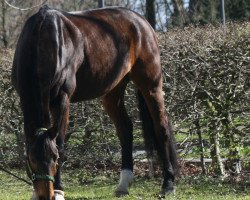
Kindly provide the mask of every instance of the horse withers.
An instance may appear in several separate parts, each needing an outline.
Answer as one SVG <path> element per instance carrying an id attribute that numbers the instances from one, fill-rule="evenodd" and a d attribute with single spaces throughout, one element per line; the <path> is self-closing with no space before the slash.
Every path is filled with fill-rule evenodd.
<path id="1" fill-rule="evenodd" d="M 162 162 L 163 176 L 163 182 L 160 194 L 163 196 L 174 191 L 174 185 L 175 171 L 177 167 L 176 153 L 169 122 L 166 115 L 162 89 L 162 70 L 160 64 L 160 54 L 155 32 L 144 18 L 132 11 L 122 8 L 109 8 L 76 12 L 65 12 L 43 6 L 38 12 L 27 20 L 18 41 L 13 62 L 12 77 L 12 82 L 20 97 L 20 104 L 23 112 L 28 170 L 34 184 L 34 198 L 50 200 L 59 197 L 63 190 L 61 178 L 61 165 L 63 157 L 64 141 L 68 123 L 70 102 L 77 102 L 100 97 L 103 105 L 115 125 L 121 145 L 122 159 L 120 180 L 115 192 L 116 196 L 128 195 L 128 187 L 133 178 L 133 162 L 132 155 L 133 127 L 124 105 L 124 92 L 129 81 L 133 81 L 138 90 L 139 109 L 143 127 L 146 145 L 155 147 Z"/>

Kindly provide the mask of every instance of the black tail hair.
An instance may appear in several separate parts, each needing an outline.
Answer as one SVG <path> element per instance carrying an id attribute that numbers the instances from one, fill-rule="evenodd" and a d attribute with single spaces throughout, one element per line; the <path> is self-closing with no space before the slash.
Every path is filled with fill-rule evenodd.
<path id="1" fill-rule="evenodd" d="M 153 157 L 154 153 L 154 150 L 157 150 L 158 155 L 160 156 L 159 154 L 160 152 L 159 145 L 157 141 L 153 122 L 149 111 L 144 98 L 140 91 L 138 89 L 137 95 L 138 103 L 140 114 L 140 116 L 142 123 L 143 134 L 145 143 L 145 147 L 147 154 L 148 157 Z M 175 141 L 172 133 L 172 129 L 170 125 L 169 124 L 169 129 L 167 130 L 169 133 L 168 147 L 169 158 L 175 174 L 178 175 L 179 171 L 178 163 L 177 158 L 177 154 L 175 145 Z"/>
<path id="2" fill-rule="evenodd" d="M 154 128 L 153 121 L 150 114 L 144 98 L 139 90 L 137 92 L 138 105 L 140 114 L 140 118 L 142 123 L 143 135 L 145 143 L 145 149 L 148 157 L 152 157 L 154 153 L 155 148 L 157 148 L 156 145 L 156 137 L 154 133 Z"/>

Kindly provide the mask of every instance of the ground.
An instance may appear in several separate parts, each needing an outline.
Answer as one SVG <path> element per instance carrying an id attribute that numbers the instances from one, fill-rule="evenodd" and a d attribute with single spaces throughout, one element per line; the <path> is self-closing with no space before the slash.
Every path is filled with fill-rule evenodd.
<path id="1" fill-rule="evenodd" d="M 188 175 L 178 178 L 177 185 L 177 189 L 175 194 L 167 197 L 166 199 L 171 200 L 189 199 L 196 200 L 232 200 L 236 199 L 243 200 L 250 200 L 250 180 L 232 182 L 229 180 L 223 180 L 209 176 L 204 176 L 195 174 L 193 175 Z M 112 195 L 118 181 L 118 177 L 117 173 L 106 173 L 102 175 L 93 176 L 91 175 L 88 176 L 79 169 L 67 170 L 64 172 L 64 176 L 66 200 L 113 200 L 118 199 Z M 157 193 L 159 190 L 161 184 L 161 180 L 159 177 L 150 179 L 136 174 L 134 182 L 130 189 L 130 195 L 119 199 L 124 200 L 146 200 L 157 199 Z M 5 200 L 25 200 L 30 199 L 32 191 L 32 187 L 11 177 L 3 172 L 0 172 L 0 199 Z M 15 173 L 24 176 L 26 172 L 16 170 Z M 82 176 L 86 177 L 83 180 Z"/>

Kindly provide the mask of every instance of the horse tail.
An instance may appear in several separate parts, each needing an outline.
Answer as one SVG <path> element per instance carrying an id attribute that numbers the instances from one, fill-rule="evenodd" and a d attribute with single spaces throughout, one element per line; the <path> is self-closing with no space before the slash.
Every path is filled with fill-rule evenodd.
<path id="1" fill-rule="evenodd" d="M 145 147 L 147 154 L 148 158 L 153 158 L 154 156 L 154 151 L 157 150 L 159 155 L 160 151 L 159 146 L 157 140 L 154 127 L 153 121 L 147 106 L 144 98 L 140 91 L 138 89 L 137 96 L 139 109 L 140 113 L 140 117 L 142 122 L 143 135 L 145 143 Z M 169 139 L 166 147 L 169 155 L 169 159 L 175 174 L 178 175 L 179 171 L 178 164 L 178 158 L 176 150 L 174 138 L 172 133 L 172 129 L 170 125 L 167 131 L 169 132 Z"/>
<path id="2" fill-rule="evenodd" d="M 140 91 L 138 90 L 137 94 L 138 104 L 140 114 L 140 118 L 142 122 L 142 126 L 143 134 L 145 145 L 145 149 L 148 157 L 150 158 L 154 157 L 153 156 L 156 144 L 156 137 L 154 133 L 155 132 L 154 127 L 153 121 L 150 114 L 144 98 Z"/>

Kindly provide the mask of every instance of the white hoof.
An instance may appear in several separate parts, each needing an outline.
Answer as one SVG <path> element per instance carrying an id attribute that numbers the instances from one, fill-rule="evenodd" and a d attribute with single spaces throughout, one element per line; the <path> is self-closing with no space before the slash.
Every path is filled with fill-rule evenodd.
<path id="1" fill-rule="evenodd" d="M 54 192 L 55 200 L 65 200 L 64 197 L 64 192 L 61 190 L 54 190 Z"/>
<path id="2" fill-rule="evenodd" d="M 129 194 L 128 189 L 130 184 L 132 183 L 133 179 L 133 172 L 130 170 L 125 170 L 127 169 L 123 170 L 122 170 L 120 174 L 120 180 L 115 192 L 115 196 L 123 196 Z"/>

